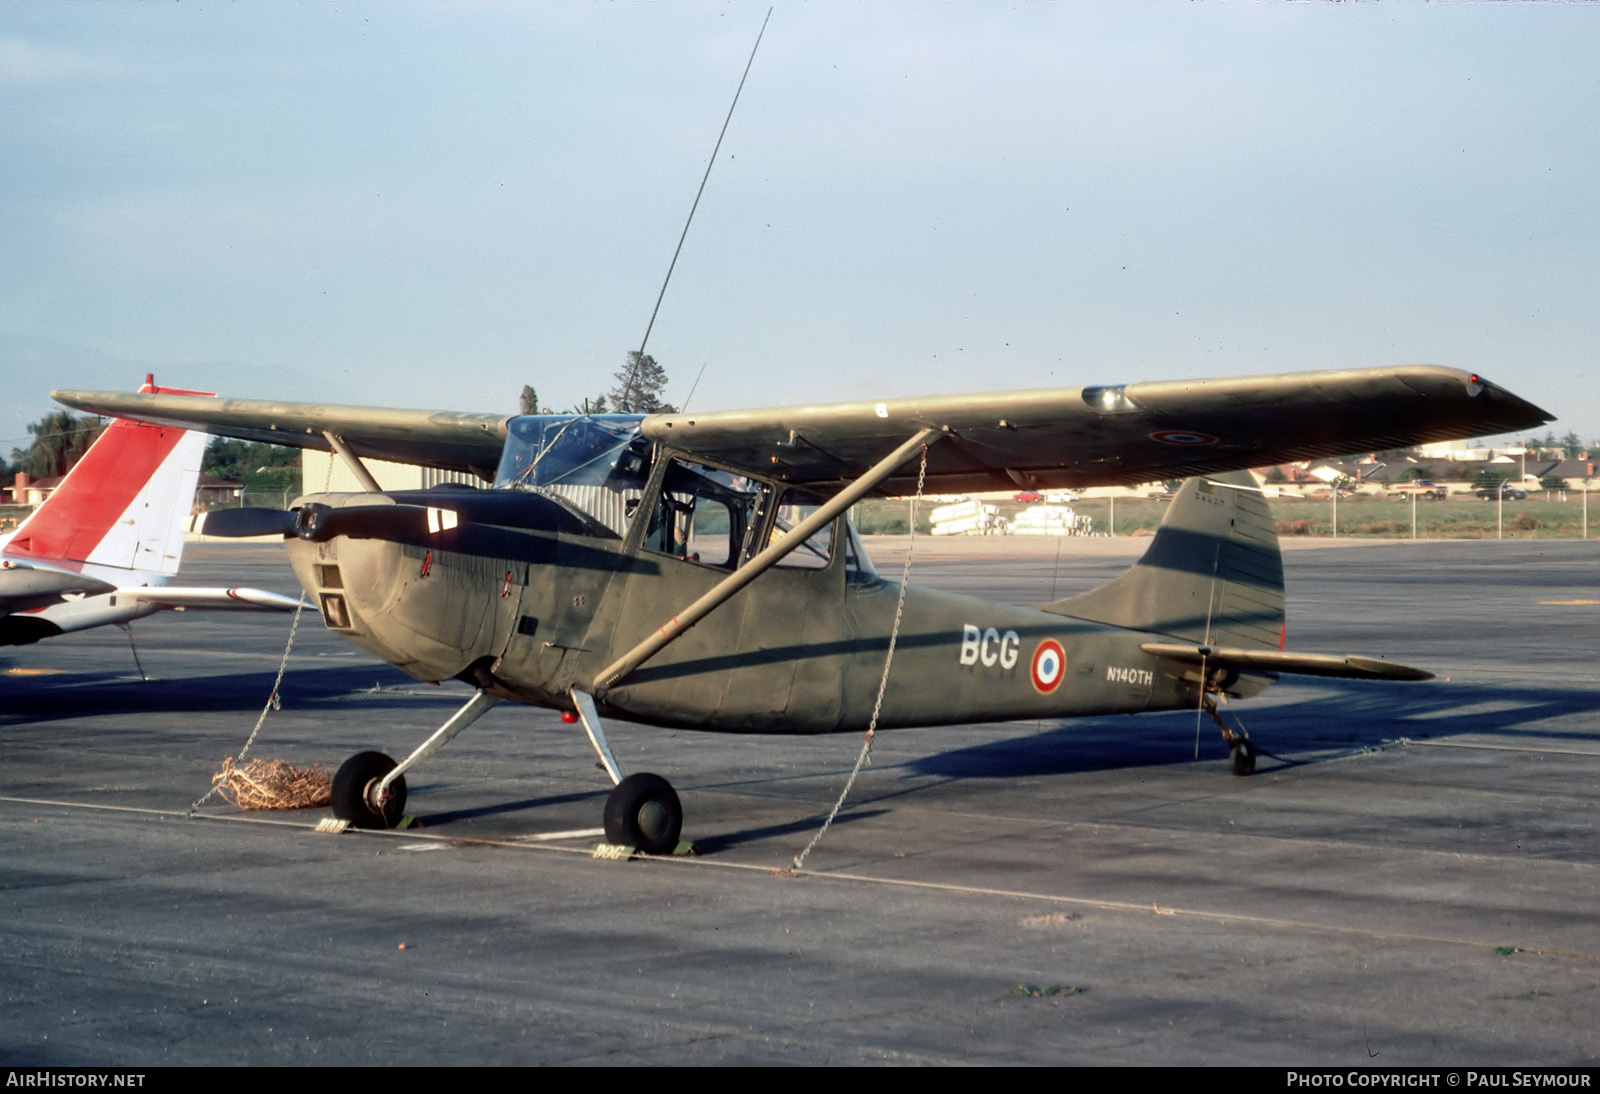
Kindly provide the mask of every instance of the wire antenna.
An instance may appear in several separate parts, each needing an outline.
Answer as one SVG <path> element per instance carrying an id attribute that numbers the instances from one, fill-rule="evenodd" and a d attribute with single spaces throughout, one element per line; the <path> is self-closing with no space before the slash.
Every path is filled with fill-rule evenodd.
<path id="1" fill-rule="evenodd" d="M 618 410 L 625 408 L 644 357 L 645 349 L 689 229 L 718 154 L 763 35 L 772 13 L 769 7 L 732 101 L 671 261 L 638 351 L 623 390 Z"/>
<path id="2" fill-rule="evenodd" d="M 679 413 L 686 413 L 690 403 L 706 368 L 706 363 L 703 362 L 694 382 L 691 386 L 690 390 L 682 405 L 679 409 Z"/>

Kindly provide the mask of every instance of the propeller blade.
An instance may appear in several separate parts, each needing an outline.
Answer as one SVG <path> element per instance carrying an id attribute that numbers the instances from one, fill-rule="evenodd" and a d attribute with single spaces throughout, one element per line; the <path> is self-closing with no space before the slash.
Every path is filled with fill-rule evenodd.
<path id="1" fill-rule="evenodd" d="M 273 535 L 289 536 L 295 533 L 295 513 L 279 509 L 245 507 L 213 510 L 206 513 L 200 529 L 204 535 L 228 538 L 240 538 Z"/>

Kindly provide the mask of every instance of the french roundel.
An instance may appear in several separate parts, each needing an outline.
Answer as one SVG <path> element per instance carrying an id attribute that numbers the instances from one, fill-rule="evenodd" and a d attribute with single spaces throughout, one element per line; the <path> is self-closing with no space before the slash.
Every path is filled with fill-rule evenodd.
<path id="1" fill-rule="evenodd" d="M 1047 639 L 1040 643 L 1033 656 L 1031 664 L 1031 676 L 1033 685 L 1040 693 L 1049 693 L 1058 686 L 1065 674 L 1065 655 L 1061 644 L 1053 639 Z"/>
<path id="2" fill-rule="evenodd" d="M 1164 430 L 1150 434 L 1152 440 L 1167 444 L 1193 446 L 1204 446 L 1218 443 L 1218 438 L 1210 434 L 1196 431 L 1178 430 Z"/>

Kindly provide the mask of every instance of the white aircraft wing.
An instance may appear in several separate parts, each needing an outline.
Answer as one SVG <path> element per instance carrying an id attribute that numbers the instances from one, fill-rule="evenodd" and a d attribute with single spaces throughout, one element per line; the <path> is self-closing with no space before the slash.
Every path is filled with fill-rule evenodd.
<path id="1" fill-rule="evenodd" d="M 153 605 L 160 608 L 178 610 L 263 611 L 294 611 L 300 603 L 299 599 L 268 591 L 250 588 L 215 588 L 172 586 L 153 586 L 134 588 L 118 588 L 113 595 L 114 601 Z"/>

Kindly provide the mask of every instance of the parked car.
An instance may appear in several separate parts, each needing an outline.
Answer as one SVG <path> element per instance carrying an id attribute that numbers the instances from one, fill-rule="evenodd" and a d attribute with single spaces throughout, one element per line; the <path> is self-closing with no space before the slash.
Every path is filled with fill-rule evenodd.
<path id="1" fill-rule="evenodd" d="M 1413 496 L 1428 500 L 1444 500 L 1447 496 L 1447 489 L 1428 479 L 1418 479 L 1413 482 L 1396 485 L 1390 488 L 1387 496 L 1394 498 L 1402 498 Z"/>
<path id="2" fill-rule="evenodd" d="M 1014 502 L 1027 503 L 1036 503 L 1043 502 L 1045 499 L 1042 493 L 1035 491 L 1023 491 L 1014 495 L 1012 499 Z"/>

